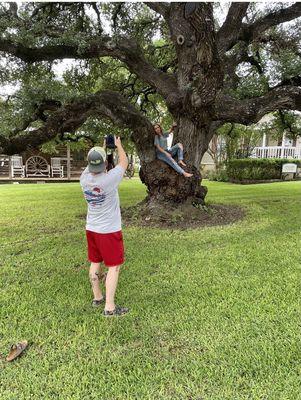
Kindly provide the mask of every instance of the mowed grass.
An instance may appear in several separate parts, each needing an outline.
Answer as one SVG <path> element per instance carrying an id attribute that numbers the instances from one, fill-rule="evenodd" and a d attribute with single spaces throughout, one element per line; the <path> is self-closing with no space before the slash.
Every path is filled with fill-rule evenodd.
<path id="1" fill-rule="evenodd" d="M 205 182 L 209 189 L 208 203 L 240 204 L 248 211 L 245 219 L 232 225 L 181 231 L 133 227 L 124 229 L 127 260 L 121 275 L 117 298 L 119 304 L 131 307 L 131 314 L 119 319 L 103 319 L 101 311 L 90 308 L 91 294 L 88 277 L 83 213 L 86 207 L 78 184 L 16 185 L 0 185 L 0 252 L 1 256 L 0 329 L 0 353 L 5 356 L 11 344 L 26 338 L 31 344 L 23 356 L 11 363 L 0 360 L 0 400 L 52 399 L 75 400 L 173 399 L 206 400 L 267 399 L 272 400 L 301 399 L 301 258 L 300 254 L 301 196 L 301 181 L 242 186 L 223 183 Z M 144 198 L 145 188 L 137 179 L 122 182 L 120 190 L 122 206 L 131 205 Z"/>

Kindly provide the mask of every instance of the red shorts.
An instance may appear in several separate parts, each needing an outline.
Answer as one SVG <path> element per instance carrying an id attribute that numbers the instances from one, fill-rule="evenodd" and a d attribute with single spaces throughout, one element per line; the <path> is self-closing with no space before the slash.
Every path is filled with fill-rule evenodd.
<path id="1" fill-rule="evenodd" d="M 119 231 L 111 233 L 98 233 L 86 230 L 86 234 L 88 246 L 88 257 L 90 262 L 98 263 L 103 262 L 107 267 L 111 267 L 121 265 L 124 261 L 124 249 L 122 231 Z"/>

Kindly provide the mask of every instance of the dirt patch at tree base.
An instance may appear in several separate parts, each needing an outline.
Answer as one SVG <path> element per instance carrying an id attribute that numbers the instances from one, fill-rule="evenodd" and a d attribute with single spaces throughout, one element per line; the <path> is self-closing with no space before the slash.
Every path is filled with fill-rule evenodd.
<path id="1" fill-rule="evenodd" d="M 148 204 L 143 202 L 134 206 L 122 209 L 122 220 L 125 225 L 130 226 L 142 226 L 164 228 L 181 229 L 196 228 L 210 226 L 227 225 L 238 221 L 244 218 L 247 212 L 241 207 L 237 206 L 220 204 L 200 205 L 193 206 L 191 203 L 185 203 L 181 205 L 176 205 L 173 207 L 169 204 Z"/>

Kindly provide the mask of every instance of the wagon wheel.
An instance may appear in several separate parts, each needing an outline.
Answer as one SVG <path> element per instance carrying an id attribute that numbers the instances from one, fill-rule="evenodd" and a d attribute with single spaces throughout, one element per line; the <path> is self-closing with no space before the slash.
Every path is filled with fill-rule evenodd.
<path id="1" fill-rule="evenodd" d="M 48 164 L 46 160 L 43 157 L 39 156 L 33 156 L 29 158 L 26 163 L 26 169 L 30 171 L 33 174 L 39 175 L 40 174 L 47 173 L 48 171 Z"/>

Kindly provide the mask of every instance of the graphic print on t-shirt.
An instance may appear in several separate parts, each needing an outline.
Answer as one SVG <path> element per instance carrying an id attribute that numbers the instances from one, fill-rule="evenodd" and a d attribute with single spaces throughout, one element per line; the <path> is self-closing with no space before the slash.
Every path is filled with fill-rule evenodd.
<path id="1" fill-rule="evenodd" d="M 96 186 L 91 189 L 92 190 L 88 189 L 84 190 L 84 195 L 86 200 L 90 205 L 94 206 L 98 206 L 102 203 L 103 203 L 106 197 L 106 196 L 102 188 L 98 186 Z"/>
<path id="2" fill-rule="evenodd" d="M 86 229 L 93 232 L 102 233 L 111 233 L 121 231 L 121 217 L 118 192 L 117 188 L 123 177 L 125 170 L 119 165 L 118 165 L 107 173 L 95 174 L 91 174 L 87 168 L 81 173 L 80 182 L 84 196 L 88 206 L 86 224 Z"/>

